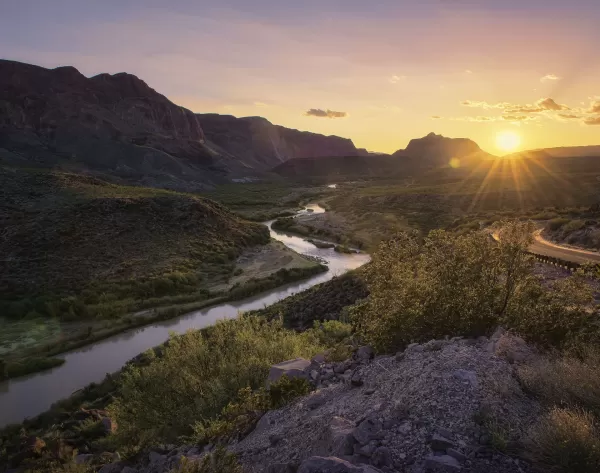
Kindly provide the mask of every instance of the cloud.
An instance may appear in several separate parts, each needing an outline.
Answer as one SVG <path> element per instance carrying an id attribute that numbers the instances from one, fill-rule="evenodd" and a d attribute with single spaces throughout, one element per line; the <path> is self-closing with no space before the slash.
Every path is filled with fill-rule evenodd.
<path id="1" fill-rule="evenodd" d="M 347 116 L 346 112 L 333 111 L 328 109 L 327 110 L 317 109 L 310 109 L 303 115 L 308 116 L 327 118 L 342 118 Z"/>
<path id="2" fill-rule="evenodd" d="M 559 116 L 558 117 L 565 119 L 577 119 L 581 118 L 581 116 L 574 114 L 567 114 L 561 113 L 557 115 Z"/>
<path id="3" fill-rule="evenodd" d="M 511 105 L 505 102 L 501 103 L 491 104 L 487 102 L 483 101 L 476 101 L 466 100 L 462 102 L 461 101 L 461 105 L 474 108 L 493 109 L 503 109 Z"/>
<path id="4" fill-rule="evenodd" d="M 467 74 L 473 74 L 473 71 L 469 69 L 466 69 L 464 72 Z"/>
<path id="5" fill-rule="evenodd" d="M 554 74 L 548 74 L 546 75 L 540 79 L 541 82 L 554 81 L 555 81 L 561 80 L 561 77 L 559 77 Z"/>
<path id="6" fill-rule="evenodd" d="M 429 118 L 433 119 L 440 119 L 443 117 L 436 115 L 434 115 Z"/>
<path id="7" fill-rule="evenodd" d="M 513 115 L 506 115 L 502 116 L 502 119 L 506 121 L 516 122 L 530 120 L 535 118 L 532 117 L 525 116 L 523 115 L 519 116 Z"/>
<path id="8" fill-rule="evenodd" d="M 500 117 L 494 117 L 482 116 L 472 117 L 469 116 L 465 117 L 454 117 L 449 119 L 455 121 L 460 121 L 473 122 L 482 123 L 496 121 L 500 120 Z"/>
<path id="9" fill-rule="evenodd" d="M 556 103 L 553 99 L 549 98 L 544 98 L 546 99 L 541 99 L 535 104 L 537 105 L 545 110 L 552 110 L 556 111 L 561 110 L 570 110 L 570 108 L 565 105 L 563 105 Z"/>
<path id="10" fill-rule="evenodd" d="M 255 102 L 254 101 L 254 105 L 257 107 L 265 108 L 270 106 L 269 105 L 263 102 L 257 102 L 259 101 Z"/>
<path id="11" fill-rule="evenodd" d="M 595 117 L 590 117 L 584 120 L 584 123 L 587 125 L 600 125 L 600 115 Z"/>
<path id="12" fill-rule="evenodd" d="M 406 79 L 406 76 L 402 76 L 394 75 L 389 78 L 389 82 L 393 84 L 395 84 L 401 81 Z"/>
<path id="13" fill-rule="evenodd" d="M 595 101 L 590 104 L 590 109 L 587 111 L 590 113 L 600 113 L 600 101 Z"/>

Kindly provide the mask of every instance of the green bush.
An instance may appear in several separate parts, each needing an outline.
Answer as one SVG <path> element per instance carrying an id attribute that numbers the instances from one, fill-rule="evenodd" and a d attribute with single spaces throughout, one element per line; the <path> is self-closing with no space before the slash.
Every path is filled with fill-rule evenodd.
<path id="1" fill-rule="evenodd" d="M 570 219 L 566 218 L 554 218 L 548 222 L 548 229 L 552 231 L 553 231 L 557 230 L 570 222 Z"/>
<path id="2" fill-rule="evenodd" d="M 324 349 L 313 331 L 298 333 L 283 328 L 280 319 L 269 322 L 252 316 L 243 316 L 238 319 L 220 322 L 207 329 L 172 337 L 164 348 L 163 356 L 142 367 L 131 366 L 123 373 L 119 396 L 110 409 L 119 426 L 119 435 L 123 444 L 144 445 L 159 441 L 175 441 L 179 436 L 191 434 L 193 423 L 215 418 L 227 404 L 235 399 L 240 389 L 247 387 L 256 389 L 263 385 L 272 364 L 297 357 L 309 358 Z"/>
<path id="3" fill-rule="evenodd" d="M 568 233 L 576 231 L 581 229 L 585 227 L 585 221 L 583 220 L 572 220 L 566 224 L 562 227 L 562 231 L 566 233 Z"/>
<path id="4" fill-rule="evenodd" d="M 531 271 L 532 261 L 523 251 L 531 241 L 532 223 L 510 222 L 503 226 L 500 243 L 496 244 L 484 233 L 473 233 L 460 235 L 439 230 L 431 231 L 422 243 L 415 234 L 402 233 L 396 239 L 381 243 L 371 263 L 365 270 L 365 277 L 371 296 L 353 309 L 353 319 L 358 331 L 379 350 L 393 350 L 411 342 L 452 335 L 479 335 L 488 332 L 512 306 L 510 305 Z"/>
<path id="5" fill-rule="evenodd" d="M 278 382 L 274 383 L 267 389 L 262 387 L 254 391 L 248 387 L 240 390 L 236 400 L 229 403 L 217 417 L 204 421 L 196 422 L 193 427 L 194 432 L 191 439 L 199 445 L 218 442 L 224 442 L 247 434 L 254 426 L 264 412 L 282 407 L 297 398 L 308 394 L 312 389 L 312 385 L 306 380 L 302 378 L 290 378 L 283 376 Z"/>
<path id="6" fill-rule="evenodd" d="M 439 230 L 433 231 L 421 242 L 415 235 L 403 234 L 380 245 L 365 273 L 371 297 L 352 308 L 353 320 L 359 333 L 379 350 L 390 350 L 399 348 L 411 342 L 439 338 L 448 335 L 475 336 L 485 334 L 500 323 L 516 329 L 528 339 L 553 346 L 574 346 L 596 339 L 598 331 L 593 314 L 586 307 L 591 300 L 591 293 L 578 275 L 558 282 L 547 288 L 533 273 L 533 260 L 524 252 L 530 244 L 533 226 L 530 222 L 503 222 L 499 243 L 495 243 L 484 233 L 472 233 L 460 235 Z"/>

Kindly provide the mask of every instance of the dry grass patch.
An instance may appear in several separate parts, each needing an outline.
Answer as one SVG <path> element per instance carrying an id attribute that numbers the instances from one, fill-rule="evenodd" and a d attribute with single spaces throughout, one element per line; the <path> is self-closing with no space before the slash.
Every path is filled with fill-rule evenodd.
<path id="1" fill-rule="evenodd" d="M 518 373 L 520 379 L 525 388 L 538 397 L 546 404 L 558 406 L 575 406 L 583 408 L 600 418 L 600 352 L 596 350 L 588 350 L 584 357 L 580 359 L 572 357 L 551 358 L 542 358 L 531 364 L 520 366 Z"/>
<path id="2" fill-rule="evenodd" d="M 534 464 L 540 471 L 562 473 L 597 473 L 600 469 L 600 437 L 594 417 L 589 413 L 582 410 L 574 410 L 554 408 L 543 417 L 530 429 L 527 441 L 529 455 Z"/>

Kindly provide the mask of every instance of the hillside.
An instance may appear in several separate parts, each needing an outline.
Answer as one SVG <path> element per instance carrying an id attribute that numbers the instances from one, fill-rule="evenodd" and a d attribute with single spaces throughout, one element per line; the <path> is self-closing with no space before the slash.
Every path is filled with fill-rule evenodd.
<path id="1" fill-rule="evenodd" d="M 314 133 L 305 132 L 274 125 L 264 118 L 260 117 L 251 117 L 237 118 L 229 115 L 207 114 L 196 114 L 197 118 L 203 129 L 206 137 L 219 153 L 228 156 L 234 157 L 239 164 L 249 170 L 267 171 L 281 163 L 294 158 L 316 158 L 359 154 L 351 140 L 334 136 L 326 136 Z"/>
<path id="2" fill-rule="evenodd" d="M 385 176 L 390 177 L 399 176 L 409 171 L 412 163 L 411 159 L 386 156 L 332 156 L 316 158 L 292 159 L 274 167 L 273 172 L 285 178 L 298 179 L 315 178 L 333 181 L 340 180 L 362 178 L 369 178 Z"/>
<path id="3" fill-rule="evenodd" d="M 223 277 L 233 269 L 232 263 L 244 248 L 269 242 L 268 231 L 264 226 L 244 221 L 219 204 L 201 197 L 147 188 L 117 186 L 94 178 L 59 172 L 31 171 L 0 167 L 0 220 L 3 233 L 0 242 L 0 290 L 5 315 L 21 316 L 30 311 L 50 315 L 54 312 L 82 316 L 94 307 L 97 314 L 108 310 L 109 304 L 124 299 L 146 299 L 185 293 L 194 293 L 207 282 Z"/>

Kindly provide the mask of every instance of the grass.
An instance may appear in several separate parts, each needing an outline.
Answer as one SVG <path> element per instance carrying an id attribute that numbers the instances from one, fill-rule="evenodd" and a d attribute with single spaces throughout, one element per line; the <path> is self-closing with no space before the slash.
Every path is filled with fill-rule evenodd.
<path id="1" fill-rule="evenodd" d="M 600 438 L 596 419 L 590 414 L 583 411 L 557 408 L 553 408 L 530 429 L 526 445 L 527 445 L 530 458 L 540 471 L 562 473 L 595 473 L 600 471 Z"/>
<path id="2" fill-rule="evenodd" d="M 532 365 L 525 365 L 519 368 L 518 375 L 523 386 L 546 404 L 552 406 L 567 406 L 584 409 L 600 418 L 600 351 L 588 349 L 583 357 L 565 356 L 557 356 L 553 358 L 541 358 Z"/>
<path id="3" fill-rule="evenodd" d="M 181 461 L 180 465 L 176 468 L 171 470 L 169 473 L 243 473 L 243 470 L 235 455 L 227 451 L 224 447 L 220 446 L 213 452 L 205 456 L 200 461 L 192 461 L 184 457 Z"/>

